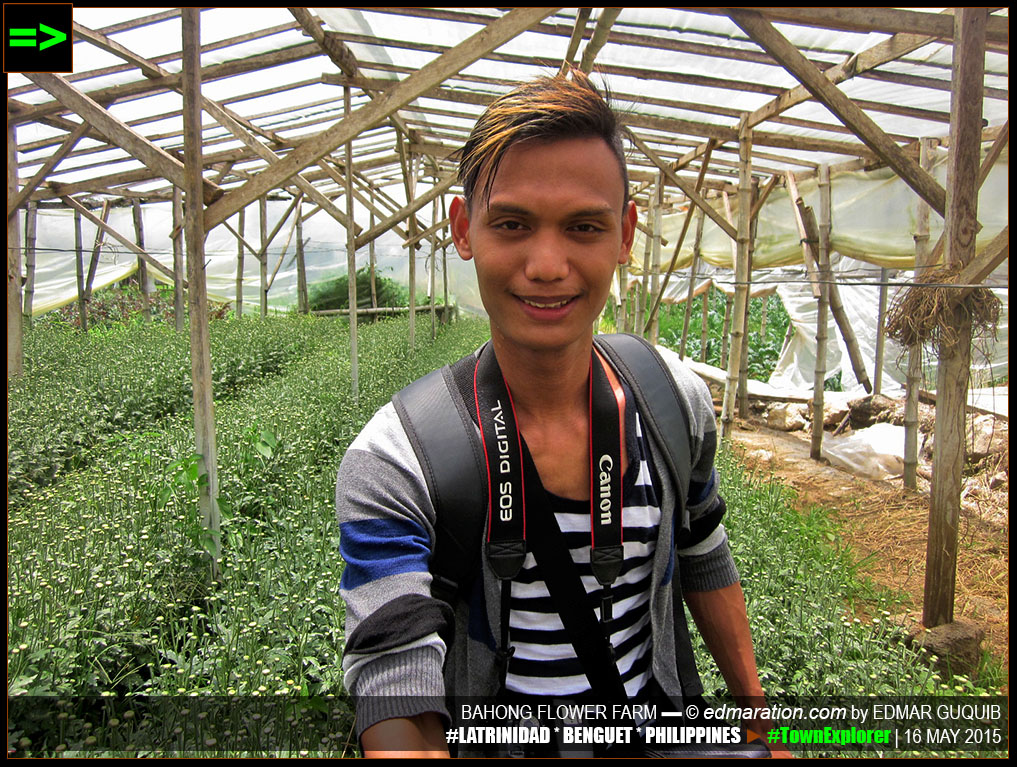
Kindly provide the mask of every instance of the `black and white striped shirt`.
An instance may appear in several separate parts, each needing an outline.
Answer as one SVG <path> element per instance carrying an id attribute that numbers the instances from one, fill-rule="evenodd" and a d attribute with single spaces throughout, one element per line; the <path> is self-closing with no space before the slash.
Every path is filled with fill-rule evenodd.
<path id="1" fill-rule="evenodd" d="M 653 559 L 660 516 L 659 502 L 647 458 L 649 453 L 634 407 L 626 413 L 626 423 L 635 423 L 635 451 L 623 480 L 623 534 L 624 562 L 622 571 L 612 587 L 613 611 L 611 640 L 620 674 L 630 699 L 641 698 L 650 681 L 652 649 L 649 603 Z M 510 644 L 516 649 L 508 665 L 506 688 L 513 692 L 531 695 L 569 696 L 588 692 L 591 687 L 547 589 L 532 553 L 527 553 L 522 570 L 511 585 Z M 590 562 L 590 502 L 565 499 L 549 494 L 555 515 L 599 620 L 602 588 L 593 574 Z"/>

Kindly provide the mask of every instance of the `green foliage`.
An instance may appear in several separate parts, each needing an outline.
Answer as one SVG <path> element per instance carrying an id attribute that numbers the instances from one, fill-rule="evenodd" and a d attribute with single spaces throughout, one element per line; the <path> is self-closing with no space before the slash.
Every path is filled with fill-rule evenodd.
<path id="1" fill-rule="evenodd" d="M 943 679 L 920 656 L 919 651 L 906 646 L 900 631 L 888 619 L 898 606 L 891 593 L 873 591 L 871 585 L 859 579 L 850 552 L 839 546 L 839 533 L 825 511 L 815 507 L 803 513 L 792 508 L 793 492 L 774 478 L 748 473 L 724 448 L 716 461 L 721 478 L 721 494 L 727 502 L 726 525 L 744 589 L 761 683 L 771 699 L 884 696 L 888 697 L 958 695 L 956 686 Z M 706 690 L 728 698 L 722 679 L 697 634 L 697 659 Z M 964 694 L 1000 693 L 963 679 Z M 869 620 L 856 617 L 856 604 L 875 616 Z"/>
<path id="2" fill-rule="evenodd" d="M 295 335 L 302 324 L 312 325 L 313 351 L 293 359 L 278 375 L 259 378 L 216 405 L 220 526 L 219 538 L 209 539 L 196 530 L 198 488 L 204 481 L 194 453 L 192 414 L 180 411 L 145 429 L 126 428 L 94 450 L 89 463 L 45 486 L 30 485 L 20 505 L 9 506 L 9 620 L 8 693 L 33 696 L 146 695 L 294 696 L 342 695 L 343 607 L 337 594 L 341 568 L 333 503 L 336 472 L 344 450 L 370 416 L 403 384 L 476 348 L 487 336 L 486 324 L 467 320 L 444 328 L 435 343 L 409 351 L 405 318 L 368 325 L 360 329 L 360 399 L 350 398 L 349 340 L 345 323 L 325 318 L 276 318 Z M 60 742 L 80 743 L 89 733 L 50 721 L 42 739 L 33 735 L 30 742 L 43 754 Z M 250 338 L 237 330 L 221 353 L 241 358 Z M 206 552 L 221 545 L 220 580 L 210 580 Z M 75 377 L 47 356 L 53 377 Z M 342 749 L 352 718 L 336 723 L 345 730 L 334 750 Z M 45 429 L 46 410 L 36 408 L 37 430 Z"/>
<path id="3" fill-rule="evenodd" d="M 309 288 L 309 306 L 312 311 L 344 309 L 349 307 L 348 276 L 344 274 L 338 277 L 312 284 Z M 407 306 L 409 301 L 408 289 L 390 278 L 377 273 L 375 280 L 378 306 Z M 365 266 L 357 271 L 357 300 L 358 308 L 371 308 L 370 270 Z"/>
<path id="4" fill-rule="evenodd" d="M 790 320 L 778 296 L 773 294 L 764 298 L 751 299 L 749 303 L 748 342 L 748 366 L 749 376 L 756 380 L 766 381 L 772 373 L 780 354 Z M 722 359 L 722 338 L 726 298 L 718 289 L 711 287 L 709 292 L 707 324 L 708 328 L 707 363 L 720 368 Z M 679 350 L 685 311 L 684 304 L 661 308 L 659 339 L 661 344 Z M 701 360 L 701 322 L 703 297 L 699 296 L 692 301 L 691 324 L 686 343 L 686 353 L 691 359 Z M 762 327 L 762 308 L 765 300 L 767 308 L 766 327 Z"/>
<path id="5" fill-rule="evenodd" d="M 192 390 L 188 337 L 163 324 L 116 325 L 85 335 L 64 324 L 50 323 L 38 325 L 25 339 L 25 376 L 8 380 L 8 490 L 11 501 L 17 503 L 33 486 L 51 483 L 63 472 L 88 464 L 92 450 L 119 432 L 151 428 L 162 419 L 190 410 Z M 212 322 L 211 329 L 212 383 L 216 399 L 235 395 L 244 388 L 268 376 L 279 374 L 287 364 L 329 339 L 329 327 L 297 316 L 256 322 Z"/>

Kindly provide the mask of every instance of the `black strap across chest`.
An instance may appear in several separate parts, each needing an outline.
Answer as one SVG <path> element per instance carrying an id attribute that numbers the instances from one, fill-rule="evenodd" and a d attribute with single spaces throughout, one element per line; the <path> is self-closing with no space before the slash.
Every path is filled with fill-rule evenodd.
<path id="1" fill-rule="evenodd" d="M 433 578 L 432 594 L 452 604 L 478 575 L 487 511 L 490 497 L 484 449 L 470 405 L 475 405 L 474 382 L 478 359 L 472 354 L 452 366 L 434 372 L 411 384 L 393 397 L 393 403 L 420 462 L 437 517 L 434 547 L 430 565 Z M 676 491 L 674 526 L 676 536 L 690 528 L 685 507 L 691 469 L 690 433 L 687 416 L 670 371 L 649 344 L 635 335 L 594 336 L 595 345 L 632 390 L 646 430 L 663 450 L 664 461 Z M 688 695 L 701 693 L 702 688 L 695 670 L 678 579 L 674 578 L 675 639 L 683 692 Z M 519 547 L 512 543 L 506 553 L 517 558 Z"/>

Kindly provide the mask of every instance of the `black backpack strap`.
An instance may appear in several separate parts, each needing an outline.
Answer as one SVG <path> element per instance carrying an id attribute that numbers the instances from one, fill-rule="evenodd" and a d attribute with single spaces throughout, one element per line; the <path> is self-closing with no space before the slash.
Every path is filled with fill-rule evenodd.
<path id="1" fill-rule="evenodd" d="M 687 413 L 671 372 L 651 344 L 638 336 L 623 334 L 595 335 L 595 344 L 609 359 L 631 388 L 648 429 L 657 443 L 665 448 L 664 457 L 676 486 L 675 538 L 689 531 L 689 521 L 686 506 L 692 465 L 691 456 L 691 435 Z M 703 693 L 703 687 L 697 671 L 686 618 L 678 568 L 676 561 L 672 579 L 674 638 L 679 678 L 685 698 Z"/>
<path id="2" fill-rule="evenodd" d="M 457 382 L 457 369 L 469 367 L 471 372 L 477 358 L 469 355 L 451 367 L 446 366 L 419 379 L 393 396 L 392 401 L 422 468 L 430 496 L 436 512 L 435 541 L 430 562 L 433 596 L 450 604 L 480 571 L 487 488 L 483 480 L 486 475 L 481 443 Z"/>

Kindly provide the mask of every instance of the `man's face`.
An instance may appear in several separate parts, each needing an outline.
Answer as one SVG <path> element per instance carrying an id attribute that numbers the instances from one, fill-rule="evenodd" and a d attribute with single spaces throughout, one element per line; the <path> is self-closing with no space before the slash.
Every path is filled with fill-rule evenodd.
<path id="1" fill-rule="evenodd" d="M 492 338 L 521 350 L 563 350 L 576 343 L 587 344 L 592 336 L 592 325 L 606 302 L 615 268 L 627 261 L 634 234 L 636 215 L 634 203 L 626 203 L 621 172 L 615 155 L 601 138 L 579 138 L 550 141 L 528 141 L 513 145 L 504 156 L 492 186 L 488 204 L 478 196 L 468 211 L 465 201 L 457 197 L 451 206 L 452 234 L 461 257 L 475 262 L 481 296 L 491 321 Z M 476 187 L 483 190 L 485 180 L 482 176 Z"/>

